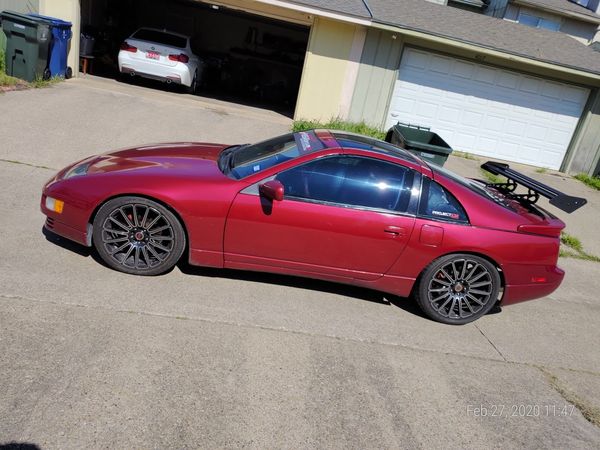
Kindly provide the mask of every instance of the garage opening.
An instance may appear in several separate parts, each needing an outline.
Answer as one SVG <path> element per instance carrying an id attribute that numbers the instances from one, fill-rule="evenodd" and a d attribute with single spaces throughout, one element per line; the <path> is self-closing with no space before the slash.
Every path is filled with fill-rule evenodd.
<path id="1" fill-rule="evenodd" d="M 190 0 L 81 0 L 82 52 L 91 53 L 91 71 L 94 75 L 124 79 L 119 73 L 117 59 L 121 43 L 140 27 L 147 27 L 179 33 L 190 37 L 192 50 L 204 63 L 203 75 L 198 87 L 198 95 L 263 107 L 291 114 L 295 108 L 310 31 L 309 26 L 284 21 L 231 9 L 223 6 Z M 133 82 L 157 88 L 185 92 L 159 82 L 137 79 Z"/>

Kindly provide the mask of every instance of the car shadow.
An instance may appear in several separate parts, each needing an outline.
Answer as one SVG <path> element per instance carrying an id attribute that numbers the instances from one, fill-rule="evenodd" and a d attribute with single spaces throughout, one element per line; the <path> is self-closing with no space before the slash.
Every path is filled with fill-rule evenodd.
<path id="1" fill-rule="evenodd" d="M 432 320 L 425 316 L 412 297 L 402 297 L 366 288 L 338 283 L 315 279 L 298 277 L 271 273 L 193 266 L 188 263 L 185 254 L 176 266 L 185 275 L 246 281 L 282 286 L 334 294 L 379 304 L 393 306 L 414 315 L 428 320 Z M 87 247 L 64 238 L 42 227 L 42 232 L 46 240 L 60 247 L 84 257 L 91 257 L 96 262 L 106 268 L 112 270 L 101 258 L 93 247 Z M 500 313 L 502 309 L 499 304 L 486 314 L 490 315 Z M 160 276 L 164 276 L 171 272 L 173 268 Z"/>
<path id="2" fill-rule="evenodd" d="M 94 252 L 93 248 L 87 247 L 62 237 L 56 234 L 44 227 L 42 227 L 42 234 L 45 236 L 46 240 L 60 247 L 73 252 L 81 256 L 87 257 L 91 256 Z"/>
<path id="3" fill-rule="evenodd" d="M 393 306 L 420 317 L 425 317 L 412 298 L 406 298 L 366 288 L 321 280 L 287 275 L 269 273 L 228 269 L 223 269 L 193 266 L 183 260 L 178 265 L 179 270 L 187 275 L 247 281 L 282 286 L 334 294 L 379 304 Z"/>

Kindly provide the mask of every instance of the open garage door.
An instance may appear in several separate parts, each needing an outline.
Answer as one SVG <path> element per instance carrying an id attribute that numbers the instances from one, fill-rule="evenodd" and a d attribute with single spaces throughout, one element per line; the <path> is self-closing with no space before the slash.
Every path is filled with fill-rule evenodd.
<path id="1" fill-rule="evenodd" d="M 94 38 L 94 74 L 114 77 L 118 76 L 117 57 L 120 44 L 138 28 L 147 27 L 162 29 L 190 36 L 193 52 L 205 61 L 205 71 L 199 95 L 263 106 L 282 111 L 293 112 L 297 99 L 310 30 L 309 26 L 275 19 L 228 8 L 223 6 L 188 0 L 81 0 L 81 20 L 83 34 Z"/>
<path id="2" fill-rule="evenodd" d="M 411 48 L 405 48 L 386 123 L 388 127 L 400 121 L 430 127 L 455 149 L 480 155 L 554 169 L 560 168 L 590 92 L 584 88 L 434 53 Z"/>

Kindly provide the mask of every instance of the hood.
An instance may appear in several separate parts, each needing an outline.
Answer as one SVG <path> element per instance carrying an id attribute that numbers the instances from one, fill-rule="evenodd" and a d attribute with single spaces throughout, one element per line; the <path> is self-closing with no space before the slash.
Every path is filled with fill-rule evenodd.
<path id="1" fill-rule="evenodd" d="M 135 171 L 141 169 L 153 169 L 185 172 L 189 170 L 198 173 L 198 169 L 202 166 L 216 168 L 215 162 L 222 150 L 229 146 L 221 144 L 193 143 L 169 143 L 145 146 L 126 149 L 98 156 L 89 165 L 87 171 L 89 175 L 119 171 Z"/>

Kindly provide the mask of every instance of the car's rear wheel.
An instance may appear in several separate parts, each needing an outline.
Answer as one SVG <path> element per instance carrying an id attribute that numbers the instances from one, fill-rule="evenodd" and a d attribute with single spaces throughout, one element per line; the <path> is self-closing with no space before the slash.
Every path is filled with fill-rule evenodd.
<path id="1" fill-rule="evenodd" d="M 93 239 L 94 245 L 103 261 L 109 266 L 115 269 L 126 273 L 138 275 L 155 275 L 163 273 L 171 269 L 179 260 L 185 248 L 185 235 L 182 225 L 174 214 L 166 208 L 158 203 L 148 199 L 137 197 L 119 197 L 106 202 L 99 210 L 94 220 L 93 227 Z"/>
<path id="2" fill-rule="evenodd" d="M 186 88 L 188 94 L 194 94 L 197 92 L 198 84 L 198 75 L 197 71 L 196 71 L 192 80 L 192 82 L 190 86 Z"/>
<path id="3" fill-rule="evenodd" d="M 439 258 L 429 265 L 422 274 L 415 296 L 418 303 L 425 314 L 432 319 L 443 323 L 459 325 L 469 323 L 483 316 L 493 308 L 497 300 L 501 283 L 500 276 L 495 266 L 485 259 L 474 255 L 464 254 L 454 254 Z"/>

